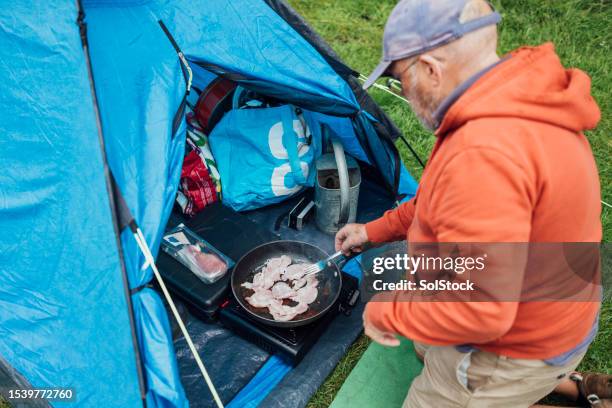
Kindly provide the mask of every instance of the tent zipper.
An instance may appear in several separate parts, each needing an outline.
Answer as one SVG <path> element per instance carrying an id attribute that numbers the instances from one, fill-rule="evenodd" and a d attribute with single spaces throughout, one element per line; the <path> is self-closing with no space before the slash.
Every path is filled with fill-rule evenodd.
<path id="1" fill-rule="evenodd" d="M 190 92 L 192 84 L 193 74 L 188 62 L 186 58 L 175 40 L 162 20 L 158 20 L 158 23 L 170 42 L 177 54 L 181 63 L 181 69 L 183 73 L 186 85 L 186 90 L 179 106 L 173 118 L 172 125 L 172 136 L 173 138 L 180 125 L 184 115 L 188 96 Z"/>

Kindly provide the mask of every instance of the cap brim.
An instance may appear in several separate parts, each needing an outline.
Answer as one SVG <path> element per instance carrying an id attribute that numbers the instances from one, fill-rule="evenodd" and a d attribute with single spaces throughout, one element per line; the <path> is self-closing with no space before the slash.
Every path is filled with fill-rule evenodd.
<path id="1" fill-rule="evenodd" d="M 384 75 L 389 67 L 394 61 L 390 61 L 382 60 L 379 64 L 366 80 L 363 85 L 363 90 L 367 89 L 374 84 L 377 79 Z"/>

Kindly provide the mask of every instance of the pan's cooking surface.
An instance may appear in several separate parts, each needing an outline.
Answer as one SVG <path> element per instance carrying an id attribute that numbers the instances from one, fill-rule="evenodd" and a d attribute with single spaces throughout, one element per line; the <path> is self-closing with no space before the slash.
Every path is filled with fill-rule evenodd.
<path id="1" fill-rule="evenodd" d="M 313 245 L 297 241 L 275 241 L 257 247 L 247 253 L 235 266 L 232 276 L 232 290 L 239 304 L 256 319 L 271 325 L 287 327 L 297 326 L 309 323 L 315 320 L 328 310 L 336 301 L 340 293 L 341 279 L 338 268 L 333 266 L 317 274 L 319 283 L 317 287 L 318 293 L 316 300 L 310 304 L 307 311 L 297 316 L 292 320 L 284 322 L 274 320 L 267 308 L 255 308 L 244 299 L 251 295 L 254 291 L 241 287 L 242 283 L 253 280 L 254 275 L 261 269 L 268 259 L 285 255 L 291 257 L 293 263 L 312 263 L 327 257 L 326 253 Z"/>

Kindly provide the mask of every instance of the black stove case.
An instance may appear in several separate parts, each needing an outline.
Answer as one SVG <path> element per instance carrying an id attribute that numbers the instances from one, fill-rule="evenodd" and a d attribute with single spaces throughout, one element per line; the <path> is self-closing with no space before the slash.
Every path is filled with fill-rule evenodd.
<path id="1" fill-rule="evenodd" d="M 289 362 L 294 365 L 300 362 L 306 353 L 311 348 L 331 322 L 339 313 L 349 314 L 357 301 L 359 296 L 357 279 L 345 273 L 342 273 L 342 289 L 339 298 L 331 309 L 320 318 L 309 324 L 292 328 L 281 328 L 269 326 L 252 319 L 232 297 L 223 303 L 219 314 L 221 323 L 236 333 L 271 353 L 278 352 Z"/>

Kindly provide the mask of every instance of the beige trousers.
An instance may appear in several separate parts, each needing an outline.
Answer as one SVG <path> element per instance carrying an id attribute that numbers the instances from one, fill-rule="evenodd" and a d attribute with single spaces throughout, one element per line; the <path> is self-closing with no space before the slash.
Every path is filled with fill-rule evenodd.
<path id="1" fill-rule="evenodd" d="M 517 359 L 506 357 L 483 351 L 476 351 L 465 353 L 460 352 L 451 346 L 440 347 L 423 345 L 415 342 L 415 351 L 424 357 L 424 370 L 413 382 L 402 408 L 526 408 L 548 395 L 558 384 L 574 370 L 582 359 L 584 354 L 573 359 L 564 366 L 551 366 L 540 360 Z"/>

